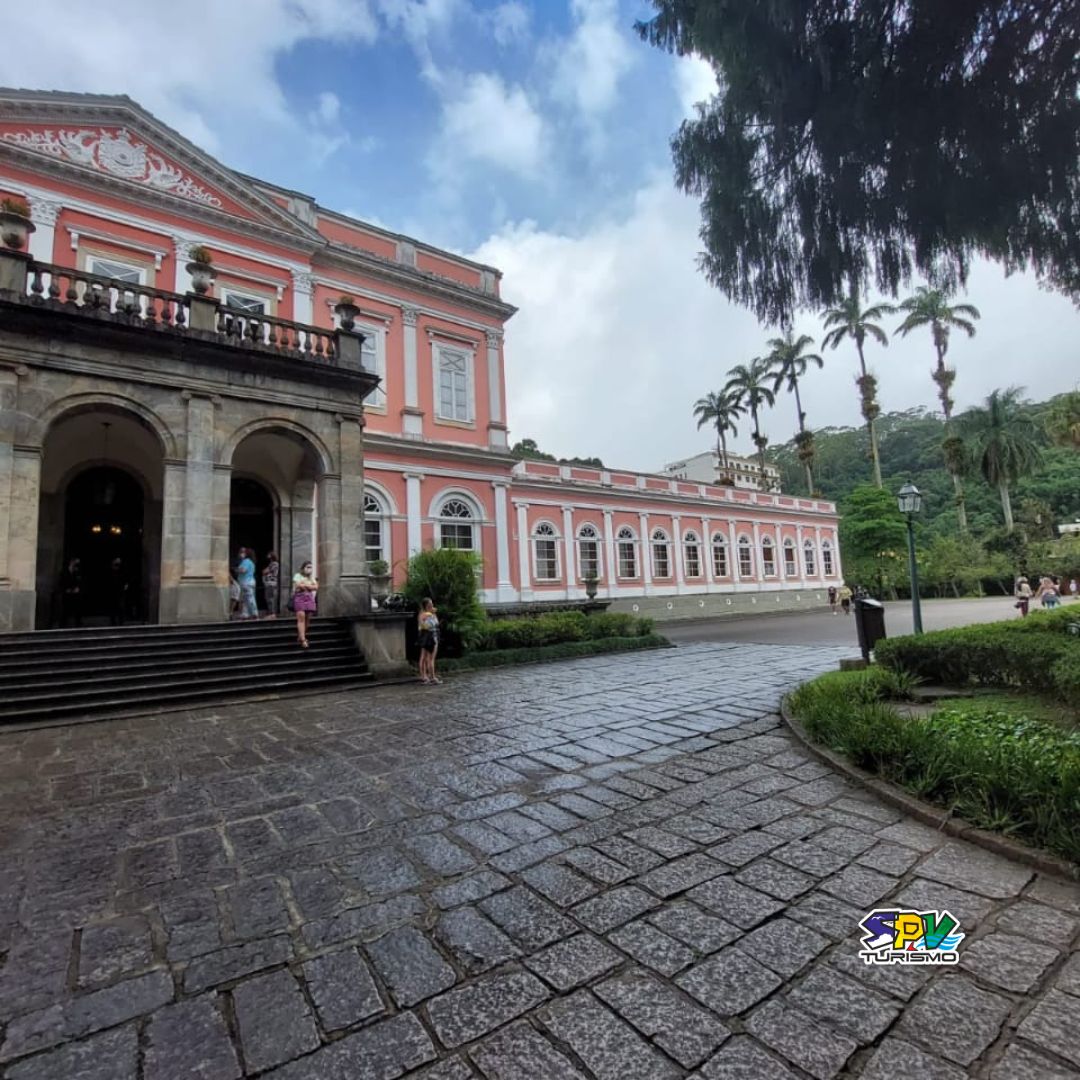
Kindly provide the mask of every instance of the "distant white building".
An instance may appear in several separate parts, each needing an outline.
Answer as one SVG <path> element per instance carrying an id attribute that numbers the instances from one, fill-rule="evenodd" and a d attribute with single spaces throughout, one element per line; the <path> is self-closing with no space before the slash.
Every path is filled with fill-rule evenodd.
<path id="1" fill-rule="evenodd" d="M 722 467 L 721 456 L 717 450 L 710 450 L 663 466 L 660 473 L 679 479 L 712 484 L 722 482 L 725 474 L 733 478 L 735 488 L 779 491 L 779 471 L 773 466 L 766 465 L 766 486 L 762 487 L 759 466 L 756 459 L 733 454 L 727 454 L 728 466 L 726 470 Z"/>

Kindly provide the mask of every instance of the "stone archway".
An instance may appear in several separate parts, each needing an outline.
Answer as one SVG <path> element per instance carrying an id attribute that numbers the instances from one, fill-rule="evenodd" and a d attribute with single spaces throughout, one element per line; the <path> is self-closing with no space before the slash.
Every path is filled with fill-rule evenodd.
<path id="1" fill-rule="evenodd" d="M 51 422 L 43 438 L 37 536 L 35 625 L 40 628 L 59 625 L 61 620 L 59 584 L 64 564 L 73 557 L 85 560 L 85 614 L 90 621 L 106 622 L 115 614 L 110 603 L 109 569 L 115 559 L 121 559 L 120 578 L 128 585 L 122 613 L 126 620 L 158 622 L 161 570 L 164 449 L 157 431 L 137 412 L 109 402 L 87 401 L 59 413 Z"/>

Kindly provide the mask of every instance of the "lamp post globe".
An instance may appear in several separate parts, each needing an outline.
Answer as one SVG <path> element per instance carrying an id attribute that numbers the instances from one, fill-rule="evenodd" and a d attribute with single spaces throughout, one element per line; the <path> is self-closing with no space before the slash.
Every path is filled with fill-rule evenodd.
<path id="1" fill-rule="evenodd" d="M 915 549 L 913 518 L 920 511 L 922 497 L 917 487 L 909 482 L 899 490 L 897 497 L 899 510 L 906 517 L 909 563 L 909 574 L 911 586 L 913 625 L 914 632 L 920 635 L 923 631 L 919 590 L 918 573 Z"/>

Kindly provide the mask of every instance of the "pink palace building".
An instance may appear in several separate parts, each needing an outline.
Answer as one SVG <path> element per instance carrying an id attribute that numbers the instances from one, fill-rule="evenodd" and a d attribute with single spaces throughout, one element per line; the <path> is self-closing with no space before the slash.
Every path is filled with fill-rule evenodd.
<path id="1" fill-rule="evenodd" d="M 0 629 L 54 626 L 62 573 L 72 557 L 82 559 L 90 615 L 94 589 L 116 557 L 128 566 L 146 622 L 221 620 L 228 610 L 229 564 L 237 543 L 280 553 L 284 580 L 303 559 L 315 559 L 329 613 L 360 611 L 367 603 L 367 565 L 384 558 L 400 583 L 409 556 L 432 544 L 469 548 L 483 556 L 483 600 L 491 605 L 584 599 L 587 575 L 613 608 L 669 617 L 815 605 L 842 579 L 835 507 L 824 501 L 637 472 L 512 459 L 508 452 L 507 326 L 516 309 L 502 298 L 500 271 L 324 208 L 310 196 L 233 172 L 125 97 L 0 90 L 0 197 L 27 204 L 32 227 L 23 249 L 0 248 Z M 211 255 L 209 276 L 191 254 L 200 246 Z"/>

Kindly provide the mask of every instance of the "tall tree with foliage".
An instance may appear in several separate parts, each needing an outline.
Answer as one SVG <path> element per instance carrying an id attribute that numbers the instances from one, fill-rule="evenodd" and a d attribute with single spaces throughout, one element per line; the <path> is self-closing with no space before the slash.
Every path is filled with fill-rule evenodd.
<path id="1" fill-rule="evenodd" d="M 878 322 L 887 315 L 894 314 L 896 307 L 882 302 L 863 309 L 858 294 L 852 294 L 838 305 L 825 311 L 823 319 L 826 333 L 822 340 L 822 347 L 836 348 L 847 338 L 856 344 L 861 374 L 855 381 L 859 391 L 861 412 L 868 432 L 874 482 L 878 488 L 882 487 L 880 456 L 875 421 L 880 414 L 880 406 L 877 399 L 877 380 L 867 369 L 863 345 L 868 337 L 886 347 L 889 338 Z"/>
<path id="2" fill-rule="evenodd" d="M 711 392 L 696 402 L 692 410 L 699 430 L 707 424 L 714 426 L 717 436 L 717 450 L 725 478 L 729 473 L 729 461 L 726 438 L 729 433 L 737 437 L 738 431 L 735 421 L 742 415 L 744 409 L 738 398 L 730 391 L 723 390 L 718 392 Z"/>
<path id="3" fill-rule="evenodd" d="M 796 306 L 827 308 L 872 284 L 892 296 L 916 271 L 951 288 L 964 283 L 973 255 L 983 255 L 1013 268 L 1030 265 L 1061 289 L 1080 287 L 1080 25 L 1074 0 L 954 0 L 652 0 L 655 16 L 636 25 L 643 39 L 670 52 L 699 55 L 717 74 L 717 93 L 682 124 L 672 143 L 678 187 L 702 199 L 703 271 L 727 296 L 750 307 L 765 323 L 787 322 Z"/>
<path id="4" fill-rule="evenodd" d="M 972 446 L 975 460 L 983 477 L 989 485 L 996 488 L 999 494 L 1007 532 L 1013 533 L 1014 527 L 1010 488 L 1021 477 L 1033 472 L 1040 462 L 1037 425 L 1022 409 L 1021 388 L 1013 387 L 1006 390 L 994 390 L 987 398 L 984 405 L 972 408 L 962 415 L 962 424 Z"/>
<path id="5" fill-rule="evenodd" d="M 1045 424 L 1047 432 L 1055 444 L 1080 450 L 1080 391 L 1073 391 L 1059 396 L 1053 400 Z"/>
<path id="6" fill-rule="evenodd" d="M 762 408 L 775 405 L 775 392 L 771 386 L 771 370 L 769 361 L 757 356 L 747 365 L 737 365 L 728 372 L 729 380 L 722 392 L 730 394 L 750 412 L 753 424 L 752 439 L 757 450 L 761 490 L 765 491 L 770 488 L 766 472 L 765 451 L 769 439 L 762 434 L 760 427 L 760 412 Z"/>
<path id="7" fill-rule="evenodd" d="M 801 335 L 796 340 L 792 329 L 788 328 L 781 337 L 770 339 L 767 343 L 772 351 L 766 359 L 772 369 L 774 378 L 773 389 L 775 394 L 783 387 L 795 396 L 798 418 L 798 431 L 795 440 L 806 475 L 807 493 L 812 496 L 815 492 L 813 468 L 814 450 L 813 431 L 808 429 L 805 423 L 806 415 L 802 407 L 798 381 L 805 376 L 810 365 L 814 363 L 820 370 L 824 362 L 820 355 L 806 351 L 814 347 L 814 341 L 809 335 Z"/>
<path id="8" fill-rule="evenodd" d="M 869 484 L 864 484 L 853 489 L 840 505 L 840 542 L 844 557 L 846 579 L 866 585 L 874 581 L 878 595 L 883 595 L 904 578 L 906 562 L 906 527 L 893 494 Z"/>
<path id="9" fill-rule="evenodd" d="M 966 465 L 966 452 L 962 441 L 952 430 L 952 411 L 954 402 L 951 396 L 951 389 L 956 377 L 955 369 L 946 367 L 945 361 L 952 329 L 960 329 L 972 338 L 976 332 L 973 320 L 981 318 L 978 309 L 970 304 L 949 305 L 947 294 L 939 289 L 920 286 L 913 295 L 902 302 L 899 307 L 906 315 L 896 332 L 904 336 L 913 330 L 925 327 L 930 327 L 937 360 L 931 376 L 936 383 L 946 425 L 946 437 L 943 447 L 947 467 L 953 479 L 960 532 L 968 531 L 962 478 Z"/>

